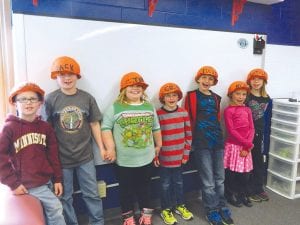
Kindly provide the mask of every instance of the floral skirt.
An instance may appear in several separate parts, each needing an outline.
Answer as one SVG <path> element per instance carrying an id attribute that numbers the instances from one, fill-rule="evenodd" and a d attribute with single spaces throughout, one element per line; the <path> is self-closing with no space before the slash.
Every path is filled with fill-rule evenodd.
<path id="1" fill-rule="evenodd" d="M 224 160 L 224 168 L 227 169 L 231 170 L 231 171 L 243 173 L 244 172 L 251 172 L 249 171 L 253 170 L 253 165 L 251 151 L 249 153 L 246 157 L 242 157 L 241 158 L 240 153 L 243 149 L 243 147 L 241 146 L 229 143 L 225 143 Z"/>

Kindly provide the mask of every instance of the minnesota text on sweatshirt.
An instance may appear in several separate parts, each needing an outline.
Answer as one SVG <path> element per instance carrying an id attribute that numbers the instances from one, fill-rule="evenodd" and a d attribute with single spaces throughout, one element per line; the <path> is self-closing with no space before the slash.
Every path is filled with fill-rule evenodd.
<path id="1" fill-rule="evenodd" d="M 62 182 L 62 177 L 61 166 L 58 157 L 58 147 L 54 131 L 49 123 L 41 120 L 39 116 L 32 122 L 24 120 L 12 115 L 9 115 L 6 120 L 0 135 L 0 181 L 4 184 L 8 185 L 12 190 L 16 189 L 21 183 L 27 188 L 37 187 L 46 183 L 51 179 L 54 183 L 58 182 Z"/>

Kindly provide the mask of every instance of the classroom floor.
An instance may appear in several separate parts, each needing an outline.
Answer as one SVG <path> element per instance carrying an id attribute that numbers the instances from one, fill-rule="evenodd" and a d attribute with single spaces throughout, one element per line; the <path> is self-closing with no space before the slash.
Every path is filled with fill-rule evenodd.
<path id="1" fill-rule="evenodd" d="M 270 200 L 266 202 L 257 203 L 253 203 L 253 207 L 249 208 L 244 206 L 240 208 L 237 208 L 233 206 L 230 206 L 232 212 L 235 225 L 300 225 L 300 198 L 293 200 L 287 199 L 268 190 Z M 204 212 L 201 201 L 198 197 L 199 193 L 190 193 L 186 196 L 187 202 L 187 206 L 194 214 L 194 219 L 190 221 L 185 221 L 177 216 L 178 224 L 183 225 L 206 225 L 208 224 L 205 218 Z M 120 213 L 120 209 L 118 208 L 116 209 L 111 209 L 105 210 L 105 225 L 121 225 Z M 165 225 L 159 216 L 159 208 L 157 207 L 154 214 L 153 221 L 153 225 Z M 79 215 L 79 225 L 88 225 L 88 219 L 86 215 Z"/>

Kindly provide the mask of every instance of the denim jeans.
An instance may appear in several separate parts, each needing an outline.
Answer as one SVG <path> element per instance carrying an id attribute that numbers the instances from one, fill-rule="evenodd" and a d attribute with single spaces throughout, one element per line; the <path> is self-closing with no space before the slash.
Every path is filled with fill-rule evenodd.
<path id="1" fill-rule="evenodd" d="M 63 212 L 63 208 L 61 203 L 59 199 L 53 192 L 53 186 L 51 182 L 50 181 L 46 184 L 38 187 L 28 189 L 29 194 L 37 198 L 41 201 L 43 208 L 45 216 L 45 220 L 47 224 L 48 225 L 64 225 L 66 224 L 64 219 Z"/>
<path id="2" fill-rule="evenodd" d="M 202 189 L 202 199 L 206 212 L 207 212 L 221 208 L 226 207 L 226 201 L 224 195 L 224 184 L 225 174 L 224 170 L 223 161 L 224 150 L 196 149 L 194 153 L 195 155 L 195 162 L 198 170 L 200 174 L 201 185 Z"/>
<path id="3" fill-rule="evenodd" d="M 93 159 L 91 161 L 73 168 L 63 169 L 64 183 L 64 193 L 61 199 L 63 205 L 64 213 L 67 225 L 78 225 L 78 223 L 74 208 L 73 207 L 73 197 L 72 199 L 73 191 L 73 174 L 75 170 L 77 177 L 81 192 L 82 192 L 82 197 L 86 205 L 88 212 L 89 217 L 89 221 L 91 225 L 104 225 L 103 209 L 102 205 L 102 201 L 99 196 L 97 183 L 96 176 L 96 171 Z"/>
<path id="4" fill-rule="evenodd" d="M 184 203 L 183 190 L 183 184 L 182 169 L 181 167 L 169 168 L 164 167 L 160 167 L 159 169 L 161 188 L 161 208 L 164 209 L 171 209 L 171 208 Z"/>

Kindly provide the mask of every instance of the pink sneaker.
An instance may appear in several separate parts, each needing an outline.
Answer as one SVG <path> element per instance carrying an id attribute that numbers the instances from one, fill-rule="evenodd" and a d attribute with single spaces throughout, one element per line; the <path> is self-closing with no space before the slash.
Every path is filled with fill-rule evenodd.
<path id="1" fill-rule="evenodd" d="M 144 208 L 141 213 L 141 216 L 139 220 L 139 225 L 152 225 L 152 219 L 153 209 Z"/>
<path id="2" fill-rule="evenodd" d="M 265 191 L 257 195 L 262 201 L 268 201 L 269 199 L 268 195 Z"/>
<path id="3" fill-rule="evenodd" d="M 135 219 L 134 218 L 133 211 L 128 211 L 130 212 L 123 213 L 122 216 L 123 221 L 123 225 L 136 225 Z"/>

